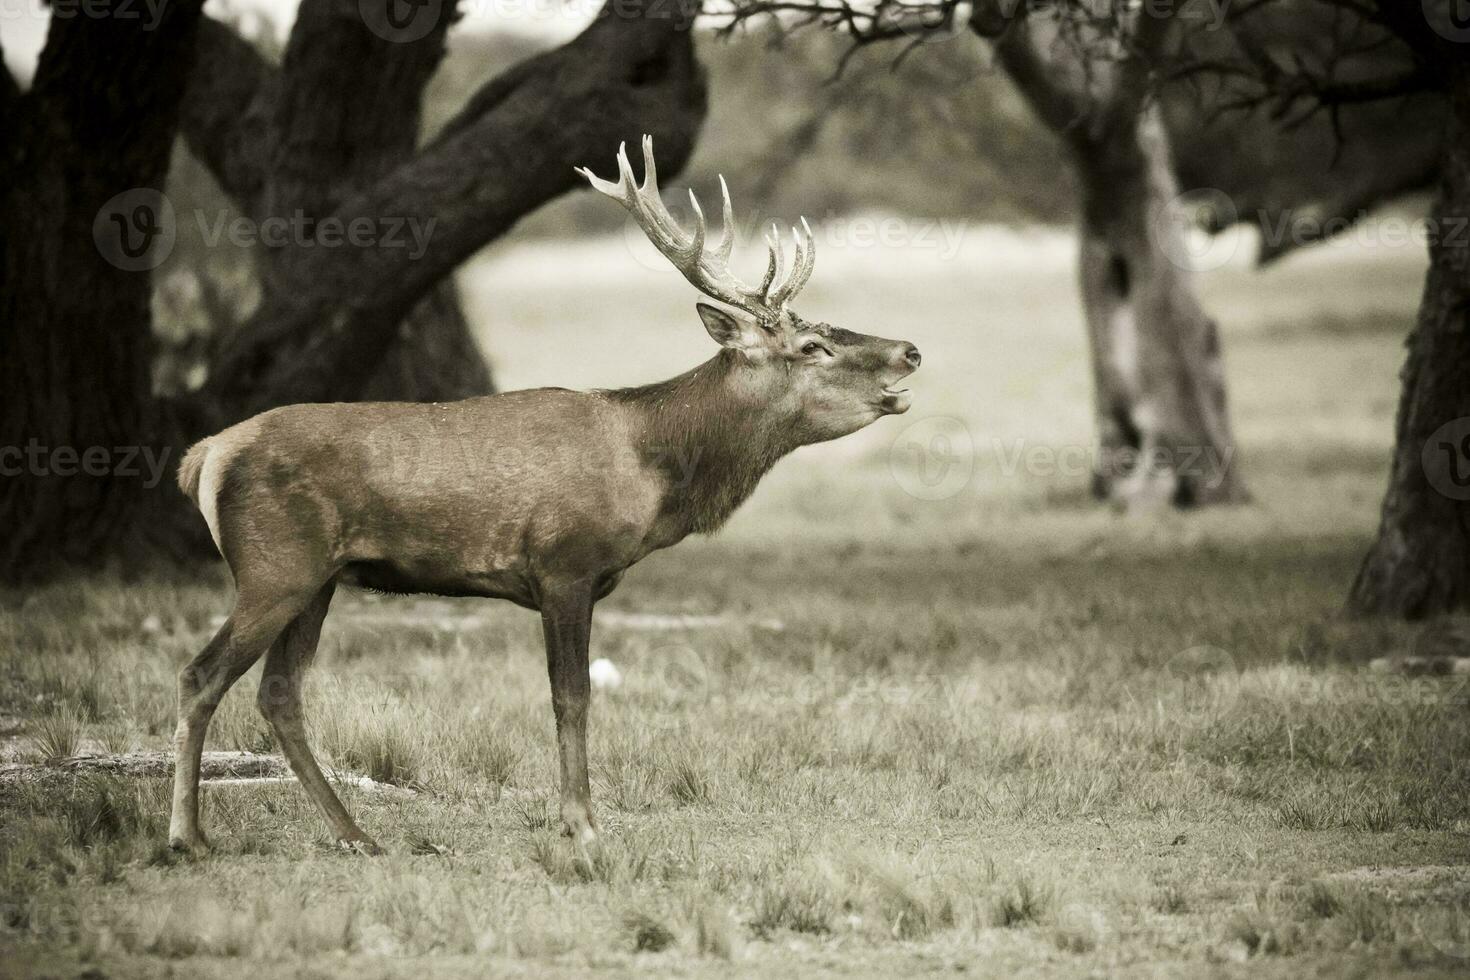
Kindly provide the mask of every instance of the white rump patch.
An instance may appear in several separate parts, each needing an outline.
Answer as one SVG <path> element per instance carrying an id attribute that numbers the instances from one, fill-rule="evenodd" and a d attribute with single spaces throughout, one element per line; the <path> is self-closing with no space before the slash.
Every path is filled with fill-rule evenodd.
<path id="1" fill-rule="evenodd" d="M 218 444 L 211 444 L 206 447 L 197 492 L 197 502 L 217 549 L 223 555 L 218 519 L 218 501 L 219 483 L 226 455 Z"/>

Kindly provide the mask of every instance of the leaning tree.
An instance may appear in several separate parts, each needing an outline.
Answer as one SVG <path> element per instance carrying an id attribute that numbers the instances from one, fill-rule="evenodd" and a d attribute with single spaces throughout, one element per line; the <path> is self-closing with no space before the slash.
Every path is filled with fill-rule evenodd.
<path id="1" fill-rule="evenodd" d="M 1390 475 L 1377 536 L 1354 581 L 1348 602 L 1351 611 L 1415 619 L 1470 608 L 1470 26 L 1457 17 L 1456 0 L 1428 0 L 1412 4 L 1388 0 L 1316 0 L 1345 30 L 1326 56 L 1303 56 L 1299 49 L 1246 48 L 1233 57 L 1187 50 L 1179 59 L 1180 70 L 1192 75 L 1232 80 L 1245 88 L 1240 98 L 1281 114 L 1310 113 L 1337 119 L 1347 107 L 1384 102 L 1398 111 L 1426 93 L 1442 98 L 1434 200 L 1428 219 L 1429 266 L 1416 323 L 1408 339 Z M 1257 5 L 1264 14 L 1275 8 L 1269 3 Z"/>
<path id="2" fill-rule="evenodd" d="M 1126 452 L 1143 445 L 1227 448 L 1218 337 L 1181 280 L 1177 222 L 1158 220 L 1176 190 L 1221 192 L 1227 203 L 1206 224 L 1250 223 L 1262 233 L 1264 261 L 1311 242 L 1397 194 L 1431 185 L 1437 191 L 1429 219 L 1429 271 L 1403 374 L 1394 456 L 1378 534 L 1353 584 L 1348 605 L 1353 612 L 1415 618 L 1470 608 L 1470 276 L 1470 32 L 1452 0 L 1260 0 L 1231 9 L 1221 32 L 1182 22 L 1174 5 L 1025 4 L 994 0 L 876 0 L 859 6 L 843 0 L 738 0 L 735 21 L 770 14 L 844 30 L 859 44 L 906 41 L 913 45 L 962 25 L 990 41 L 998 60 L 1045 121 L 1066 135 L 1082 178 L 1082 280 L 1095 364 L 1099 425 L 1104 447 Z M 1136 380 L 1117 398 L 1109 356 Z M 1186 484 L 1166 473 L 1140 483 L 1178 490 Z M 1238 495 L 1238 477 L 1219 482 L 1225 500 Z"/>
<path id="3" fill-rule="evenodd" d="M 443 57 L 446 33 L 457 17 L 453 0 L 403 7 L 392 0 L 304 0 L 279 65 L 270 64 L 228 26 L 200 16 L 200 0 L 166 5 L 156 30 L 130 19 L 54 18 L 33 83 L 24 91 L 7 72 L 0 81 L 4 187 L 0 192 L 1 447 L 45 447 L 0 484 L 0 580 L 24 580 L 70 565 L 90 565 L 153 540 L 182 514 L 181 497 L 99 463 L 94 472 L 55 466 L 55 452 L 146 445 L 156 456 L 259 410 L 290 402 L 387 397 L 429 399 L 487 390 L 489 382 L 448 279 L 458 264 L 541 205 L 578 185 L 572 168 L 648 131 L 673 171 L 687 161 L 705 111 L 704 81 L 692 43 L 694 0 L 610 0 L 586 31 L 562 46 L 529 58 L 484 84 L 431 140 L 419 144 L 423 88 Z M 220 330 L 198 389 L 162 396 L 150 386 L 152 266 L 146 245 L 167 238 L 168 201 L 161 196 L 171 145 L 179 133 L 241 211 L 264 228 L 272 218 L 296 230 L 258 251 L 259 301 L 250 313 Z M 385 226 L 432 228 L 421 250 L 385 246 Z"/>
<path id="4" fill-rule="evenodd" d="M 924 44 L 968 36 L 981 38 L 1038 118 L 1062 140 L 1079 180 L 1079 285 L 1090 345 L 1099 451 L 1093 483 L 1095 494 L 1130 509 L 1236 502 L 1247 497 L 1228 415 L 1219 331 L 1193 290 L 1194 258 L 1187 237 L 1192 222 L 1206 215 L 1187 192 L 1212 187 L 1226 202 L 1208 215 L 1213 221 L 1247 220 L 1273 232 L 1282 217 L 1307 206 L 1324 219 L 1360 210 L 1430 181 L 1437 165 L 1436 105 L 1416 105 L 1395 114 L 1352 107 L 1330 123 L 1316 117 L 1283 120 L 1226 85 L 1201 92 L 1194 77 L 1174 79 L 1168 67 L 1185 35 L 1197 50 L 1240 52 L 1235 21 L 1201 23 L 1175 5 L 1102 5 L 1078 2 L 1032 4 L 993 0 L 737 0 L 727 30 L 756 17 L 772 16 L 789 29 L 815 24 L 845 33 L 855 46 L 893 44 L 898 58 L 921 57 Z M 1286 15 L 1272 26 L 1284 37 L 1309 38 L 1323 25 L 1312 0 L 1279 0 Z M 1280 246 L 1262 249 L 1263 262 L 1310 241 L 1299 223 Z"/>
<path id="5" fill-rule="evenodd" d="M 112 546 L 140 509 L 148 493 L 139 477 L 86 475 L 80 457 L 92 453 L 92 471 L 129 469 L 112 458 L 123 447 L 157 446 L 164 424 L 150 394 L 150 276 L 108 261 L 94 239 L 94 225 L 111 199 L 136 188 L 162 188 L 204 0 L 184 0 L 160 6 L 158 21 L 84 16 L 54 16 L 31 85 L 25 91 L 0 67 L 0 294 L 0 464 L 5 468 L 0 487 L 0 572 L 12 580 L 60 561 L 87 563 Z"/>

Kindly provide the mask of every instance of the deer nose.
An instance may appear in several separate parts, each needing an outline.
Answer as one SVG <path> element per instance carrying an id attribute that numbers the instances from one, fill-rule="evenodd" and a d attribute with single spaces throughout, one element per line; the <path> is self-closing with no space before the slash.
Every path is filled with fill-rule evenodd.
<path id="1" fill-rule="evenodd" d="M 916 346 L 910 343 L 904 345 L 902 358 L 912 369 L 916 369 L 920 366 L 922 358 L 920 353 Z"/>

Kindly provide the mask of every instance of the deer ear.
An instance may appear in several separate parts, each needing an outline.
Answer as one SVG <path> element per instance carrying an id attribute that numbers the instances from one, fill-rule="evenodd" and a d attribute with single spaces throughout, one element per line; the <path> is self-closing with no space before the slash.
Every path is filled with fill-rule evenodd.
<path id="1" fill-rule="evenodd" d="M 754 323 L 715 307 L 701 302 L 696 304 L 696 308 L 710 336 L 722 346 L 741 349 L 757 346 L 761 343 L 761 334 Z"/>

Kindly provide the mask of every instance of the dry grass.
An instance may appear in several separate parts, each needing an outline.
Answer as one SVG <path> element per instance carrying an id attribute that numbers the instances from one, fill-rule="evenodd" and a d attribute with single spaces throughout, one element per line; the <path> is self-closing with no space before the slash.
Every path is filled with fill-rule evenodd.
<path id="1" fill-rule="evenodd" d="M 1205 284 L 1213 306 L 1247 283 L 1249 299 L 1223 313 L 1235 407 L 1257 505 L 1229 511 L 1125 521 L 1085 502 L 1085 479 L 1003 471 L 990 442 L 1018 437 L 1058 446 L 1088 435 L 1081 323 L 1054 290 L 1071 288 L 1066 266 L 1000 276 L 981 266 L 943 269 L 928 281 L 843 294 L 840 257 L 808 305 L 839 323 L 909 336 L 926 351 L 913 415 L 784 462 L 720 538 L 688 542 L 635 568 L 605 607 L 618 612 L 714 616 L 694 626 L 625 618 L 599 621 L 593 642 L 626 673 L 622 688 L 596 695 L 590 752 L 604 845 L 583 851 L 555 835 L 555 767 L 545 669 L 535 617 L 506 605 L 340 595 L 307 689 L 309 726 L 323 759 L 419 790 L 413 797 L 344 790 L 345 802 L 390 853 L 372 861 L 338 853 L 298 786 L 206 787 L 203 813 L 216 853 L 181 863 L 162 850 L 169 794 L 164 781 L 0 784 L 0 946 L 12 972 L 226 975 L 478 976 L 490 971 L 720 974 L 728 959 L 757 972 L 888 975 L 977 964 L 989 975 L 1248 970 L 1279 976 L 1464 970 L 1470 887 L 1470 726 L 1459 680 L 1371 675 L 1361 665 L 1414 643 L 1412 627 L 1344 621 L 1337 615 L 1382 492 L 1399 338 L 1384 303 L 1412 304 L 1414 268 L 1391 260 L 1287 265 L 1256 281 L 1231 270 Z M 0 618 L 0 711 L 26 719 L 21 749 L 67 756 L 79 742 L 165 750 L 172 730 L 173 672 L 206 641 L 229 597 L 222 575 L 217 583 L 73 584 L 7 600 Z M 619 384 L 669 373 L 706 352 L 677 288 L 663 280 L 549 294 L 521 271 L 490 275 L 506 381 Z M 945 501 L 911 497 L 889 467 L 888 445 L 931 412 L 964 419 L 977 449 L 971 481 Z M 220 708 L 210 747 L 270 749 L 248 675 Z M 628 310 L 629 323 L 589 330 L 587 310 Z M 635 325 L 630 316 L 668 307 L 669 317 Z M 1355 325 L 1338 336 L 1322 317 Z"/>

